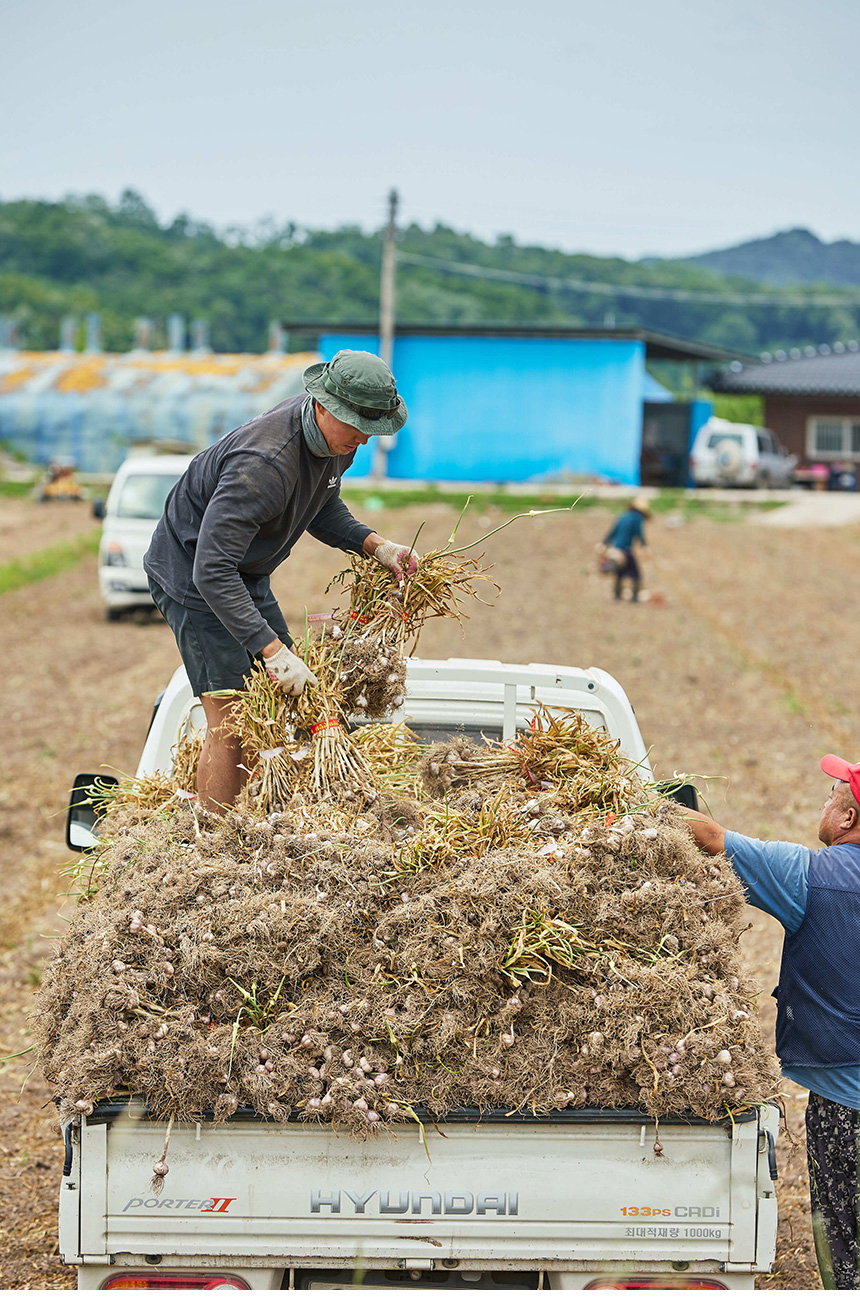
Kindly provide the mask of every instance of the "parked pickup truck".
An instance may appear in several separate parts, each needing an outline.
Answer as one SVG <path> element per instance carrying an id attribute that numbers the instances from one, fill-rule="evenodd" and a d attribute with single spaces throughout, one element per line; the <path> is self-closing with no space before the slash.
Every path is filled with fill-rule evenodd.
<path id="1" fill-rule="evenodd" d="M 60 1251 L 64 1262 L 78 1265 L 80 1289 L 332 1289 L 356 1286 L 393 1289 L 749 1289 L 774 1259 L 777 1217 L 774 1187 L 778 1111 L 770 1104 L 713 1124 L 692 1116 L 659 1121 L 660 1153 L 654 1153 L 656 1123 L 636 1109 L 558 1111 L 544 1117 L 462 1109 L 441 1122 L 410 1123 L 362 1143 L 325 1124 L 267 1122 L 241 1110 L 227 1123 L 175 1123 L 170 1140 L 170 1173 L 160 1196 L 147 1190 L 153 1162 L 163 1149 L 165 1126 L 150 1119 L 138 1098 L 99 1102 L 90 1116 L 68 1123 L 60 1208 Z M 620 685 L 604 671 L 466 660 L 434 661 L 410 660 L 404 714 L 425 739 L 434 740 L 459 732 L 505 740 L 530 721 L 536 703 L 577 709 L 593 724 L 601 724 L 647 777 L 651 771 L 633 710 Z M 184 723 L 201 727 L 202 713 L 180 668 L 159 702 L 139 764 L 139 773 L 170 769 L 170 751 Z M 81 790 L 87 775 L 79 775 L 69 814 L 69 840 L 76 850 L 93 841 L 94 819 Z"/>

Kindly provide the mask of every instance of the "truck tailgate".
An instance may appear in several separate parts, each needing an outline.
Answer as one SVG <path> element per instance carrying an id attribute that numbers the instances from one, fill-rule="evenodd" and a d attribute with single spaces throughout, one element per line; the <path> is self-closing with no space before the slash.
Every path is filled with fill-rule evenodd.
<path id="1" fill-rule="evenodd" d="M 660 1152 L 656 1154 L 654 1122 L 638 1116 L 583 1122 L 572 1113 L 568 1120 L 447 1122 L 437 1128 L 409 1123 L 365 1143 L 321 1125 L 233 1121 L 228 1126 L 179 1124 L 173 1127 L 168 1155 L 169 1172 L 160 1196 L 149 1191 L 152 1167 L 164 1148 L 164 1125 L 123 1116 L 82 1126 L 80 1254 L 86 1260 L 113 1254 L 233 1255 L 251 1262 L 275 1256 L 292 1265 L 405 1262 L 406 1267 L 448 1259 L 483 1262 L 494 1267 L 539 1267 L 586 1261 L 709 1261 L 750 1266 L 756 1261 L 756 1217 L 760 1175 L 759 1124 L 756 1115 L 730 1125 L 668 1123 L 659 1125 Z"/>

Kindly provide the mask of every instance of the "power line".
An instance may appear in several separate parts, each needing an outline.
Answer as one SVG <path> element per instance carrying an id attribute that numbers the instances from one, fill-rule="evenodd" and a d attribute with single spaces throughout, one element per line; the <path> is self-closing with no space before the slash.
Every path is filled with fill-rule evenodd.
<path id="1" fill-rule="evenodd" d="M 803 297 L 795 294 L 779 296 L 765 293 L 713 292 L 689 289 L 605 283 L 538 274 L 520 273 L 472 264 L 454 262 L 406 252 L 399 248 L 397 255 L 398 262 L 489 280 L 500 281 L 550 290 L 570 290 L 591 294 L 661 301 L 713 303 L 738 306 L 769 305 L 785 308 L 816 308 L 849 307 L 860 304 L 860 290 L 837 295 L 816 293 Z"/>

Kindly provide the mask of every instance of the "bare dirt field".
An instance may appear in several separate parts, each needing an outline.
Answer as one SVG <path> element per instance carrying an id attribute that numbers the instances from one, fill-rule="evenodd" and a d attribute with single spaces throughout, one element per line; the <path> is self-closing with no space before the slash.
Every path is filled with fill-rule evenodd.
<path id="1" fill-rule="evenodd" d="M 678 770 L 709 776 L 706 795 L 716 819 L 750 835 L 815 843 L 817 817 L 829 785 L 817 766 L 826 750 L 856 758 L 855 662 L 860 620 L 851 603 L 860 566 L 860 528 L 765 528 L 755 517 L 721 522 L 703 515 L 658 517 L 651 526 L 653 560 L 647 582 L 666 604 L 613 604 L 594 564 L 594 546 L 611 522 L 610 508 L 520 521 L 486 544 L 486 555 L 504 592 L 492 609 L 476 608 L 464 632 L 442 622 L 427 627 L 419 653 L 433 658 L 454 655 L 601 667 L 614 674 L 631 697 L 658 777 Z M 94 559 L 1 599 L 3 756 L 0 765 L 0 1055 L 28 1047 L 28 1012 L 53 935 L 62 931 L 63 810 L 72 776 L 80 768 L 134 772 L 155 697 L 178 663 L 171 633 L 158 621 L 106 624 L 97 590 Z M 57 1258 L 55 1209 L 63 1157 L 48 1089 L 24 1058 L 0 1064 L 0 1288 L 71 1289 L 75 1277 Z M 785 1084 L 788 1132 L 779 1139 L 781 1231 L 775 1272 L 759 1281 L 763 1290 L 819 1288 L 811 1239 L 803 1148 L 803 1092 Z M 5 560 L 90 529 L 89 507 L 0 500 L 0 552 Z M 292 626 L 300 627 L 305 612 L 326 609 L 325 587 L 341 558 L 308 538 L 275 578 L 275 589 Z M 782 934 L 774 922 L 752 910 L 744 944 L 762 983 L 762 1021 L 770 1030 Z M 427 522 L 419 542 L 426 549 L 446 540 L 456 515 L 441 505 L 361 515 L 394 540 L 411 541 L 420 523 Z M 457 536 L 464 545 L 503 520 L 493 513 L 466 516 Z"/>
<path id="2" fill-rule="evenodd" d="M 3 498 L 0 510 L 0 565 L 25 557 L 90 531 L 100 526 L 93 517 L 91 508 L 80 502 L 59 501 L 54 504 L 37 506 L 31 497 L 21 498 Z"/>

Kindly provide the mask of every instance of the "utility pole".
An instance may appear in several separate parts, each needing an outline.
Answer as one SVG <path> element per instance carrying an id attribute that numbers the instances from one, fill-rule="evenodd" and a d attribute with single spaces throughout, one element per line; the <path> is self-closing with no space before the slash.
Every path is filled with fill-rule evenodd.
<path id="1" fill-rule="evenodd" d="M 388 198 L 389 210 L 383 248 L 380 290 L 380 322 L 379 326 L 380 356 L 392 368 L 395 312 L 396 278 L 396 251 L 397 233 L 396 220 L 399 197 L 396 189 L 391 189 Z M 387 475 L 387 452 L 394 447 L 396 437 L 377 437 L 373 460 L 373 475 L 381 479 Z"/>

